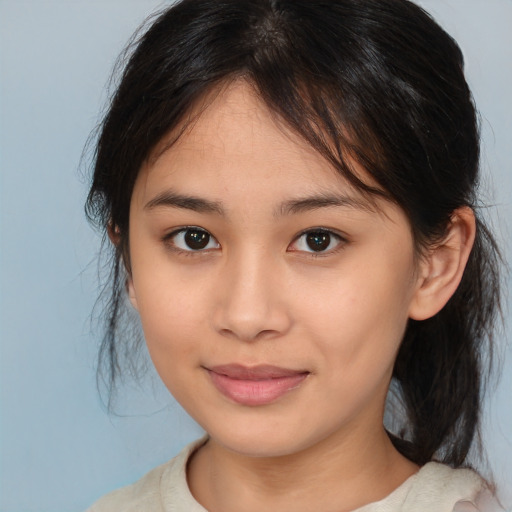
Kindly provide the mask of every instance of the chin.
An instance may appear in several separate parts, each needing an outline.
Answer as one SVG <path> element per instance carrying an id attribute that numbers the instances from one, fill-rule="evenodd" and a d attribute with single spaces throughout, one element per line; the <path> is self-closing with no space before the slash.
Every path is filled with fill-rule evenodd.
<path id="1" fill-rule="evenodd" d="M 320 442 L 324 439 L 324 433 L 308 436 L 305 432 L 303 425 L 299 420 L 291 425 L 278 424 L 264 425 L 263 421 L 255 419 L 251 425 L 232 425 L 228 428 L 224 425 L 207 430 L 212 440 L 226 449 L 242 456 L 258 458 L 265 458 L 286 457 L 304 451 Z"/>

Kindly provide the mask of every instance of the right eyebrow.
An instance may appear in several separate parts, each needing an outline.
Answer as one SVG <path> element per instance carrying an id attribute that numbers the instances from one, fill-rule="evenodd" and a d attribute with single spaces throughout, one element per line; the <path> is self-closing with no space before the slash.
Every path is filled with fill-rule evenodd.
<path id="1" fill-rule="evenodd" d="M 276 213 L 277 216 L 280 216 L 290 214 L 297 214 L 313 210 L 332 207 L 346 207 L 359 210 L 368 211 L 373 211 L 369 203 L 357 198 L 346 195 L 330 194 L 320 194 L 286 201 L 280 205 Z"/>
<path id="2" fill-rule="evenodd" d="M 165 207 L 186 209 L 201 213 L 216 213 L 224 216 L 225 212 L 220 203 L 215 201 L 211 201 L 206 199 L 190 195 L 179 194 L 171 190 L 167 190 L 159 194 L 144 205 L 144 210 L 153 210 L 157 208 Z"/>

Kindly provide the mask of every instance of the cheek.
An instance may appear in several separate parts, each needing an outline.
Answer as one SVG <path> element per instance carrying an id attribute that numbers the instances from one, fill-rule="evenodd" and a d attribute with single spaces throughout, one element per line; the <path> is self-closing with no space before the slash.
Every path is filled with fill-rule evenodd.
<path id="1" fill-rule="evenodd" d="M 350 373 L 355 368 L 362 372 L 378 366 L 382 361 L 392 364 L 402 338 L 408 320 L 408 306 L 411 298 L 410 269 L 408 262 L 402 261 L 400 266 L 394 265 L 392 261 L 387 266 L 381 261 L 379 266 L 368 260 L 346 268 L 336 276 L 332 276 L 324 281 L 317 281 L 314 293 L 307 295 L 302 302 L 300 316 L 309 319 L 308 327 L 312 339 L 316 339 L 328 355 L 334 353 L 347 367 Z"/>
<path id="2" fill-rule="evenodd" d="M 144 331 L 149 345 L 167 345 L 171 348 L 177 344 L 170 342 L 179 338 L 186 347 L 188 340 L 192 341 L 194 332 L 200 327 L 197 320 L 201 315 L 201 303 L 190 289 L 185 291 L 176 283 L 170 286 L 157 286 L 153 287 L 145 293 L 139 293 L 139 311 Z"/>
<path id="3" fill-rule="evenodd" d="M 139 311 L 147 347 L 154 366 L 162 381 L 174 397 L 179 400 L 182 395 L 192 385 L 188 382 L 190 369 L 199 366 L 197 359 L 197 348 L 198 328 L 197 313 L 194 314 L 190 303 L 177 290 L 173 293 L 166 293 L 158 300 L 152 295 L 151 300 L 145 301 Z"/>
<path id="4" fill-rule="evenodd" d="M 184 276 L 165 268 L 160 268 L 155 261 L 150 265 L 138 265 L 139 261 L 134 261 L 134 285 L 137 301 L 137 306 L 149 352 L 156 368 L 166 383 L 168 378 L 164 377 L 171 367 L 175 372 L 178 361 L 193 355 L 199 332 L 204 329 L 204 322 L 198 319 L 205 319 L 205 310 L 204 295 L 200 294 L 193 281 L 187 280 Z"/>

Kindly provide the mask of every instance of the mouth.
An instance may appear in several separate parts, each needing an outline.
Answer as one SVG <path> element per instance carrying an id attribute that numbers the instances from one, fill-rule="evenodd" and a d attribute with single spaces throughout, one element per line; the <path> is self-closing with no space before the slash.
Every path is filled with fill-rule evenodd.
<path id="1" fill-rule="evenodd" d="M 308 371 L 283 368 L 267 365 L 262 365 L 251 367 L 235 364 L 231 364 L 206 368 L 215 387 L 225 396 L 235 403 L 248 406 L 257 406 L 266 405 L 274 402 L 300 386 L 310 373 Z"/>

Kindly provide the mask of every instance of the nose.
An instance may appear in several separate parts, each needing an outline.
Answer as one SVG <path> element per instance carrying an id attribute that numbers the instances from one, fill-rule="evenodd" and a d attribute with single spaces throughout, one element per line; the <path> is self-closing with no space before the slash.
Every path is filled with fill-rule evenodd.
<path id="1" fill-rule="evenodd" d="M 286 298 L 286 288 L 283 281 L 283 268 L 276 262 L 253 251 L 250 255 L 242 255 L 234 260 L 227 262 L 224 268 L 217 293 L 218 298 L 214 315 L 215 329 L 224 336 L 235 338 L 247 342 L 263 339 L 277 338 L 287 333 L 292 324 L 289 304 Z"/>

